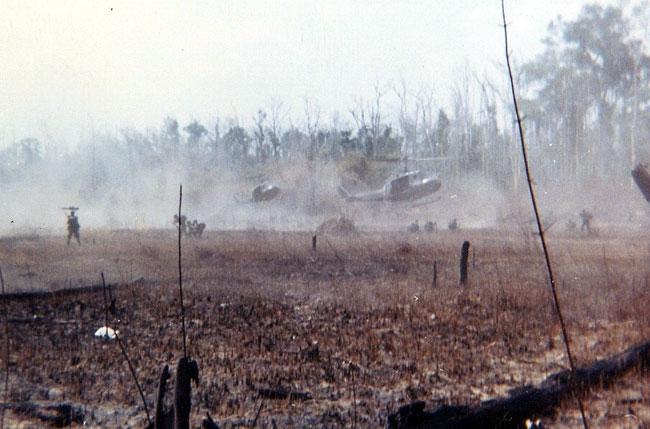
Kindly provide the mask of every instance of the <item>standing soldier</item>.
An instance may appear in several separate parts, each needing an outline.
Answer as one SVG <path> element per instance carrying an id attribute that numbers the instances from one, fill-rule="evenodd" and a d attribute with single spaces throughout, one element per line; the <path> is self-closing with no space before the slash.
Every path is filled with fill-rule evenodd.
<path id="1" fill-rule="evenodd" d="M 584 208 L 580 213 L 579 215 L 582 221 L 581 228 L 581 232 L 584 232 L 586 230 L 589 235 L 590 235 L 592 231 L 591 228 L 591 222 L 593 218 L 593 214 L 592 214 Z"/>
<path id="2" fill-rule="evenodd" d="M 67 229 L 68 233 L 67 244 L 70 245 L 71 239 L 74 236 L 79 245 L 80 243 L 80 226 L 78 218 L 74 212 L 79 208 L 69 207 L 70 213 L 67 217 Z"/>

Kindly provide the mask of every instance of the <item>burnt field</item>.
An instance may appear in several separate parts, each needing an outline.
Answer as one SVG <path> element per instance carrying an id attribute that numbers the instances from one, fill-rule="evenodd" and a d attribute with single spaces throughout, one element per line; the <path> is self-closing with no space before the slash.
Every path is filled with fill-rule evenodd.
<path id="1" fill-rule="evenodd" d="M 311 233 L 259 231 L 210 232 L 201 239 L 183 239 L 183 266 L 188 352 L 199 364 L 199 385 L 193 387 L 192 428 L 209 412 L 222 427 L 381 427 L 398 407 L 417 399 L 426 401 L 428 410 L 442 404 L 470 405 L 508 395 L 509 390 L 535 383 L 568 366 L 535 235 L 518 230 L 463 230 L 423 234 L 363 232 L 345 237 L 321 235 L 313 252 Z M 9 403 L 72 404 L 83 409 L 87 427 L 145 427 L 146 419 L 140 396 L 116 342 L 97 340 L 92 334 L 104 324 L 104 303 L 101 289 L 71 291 L 67 289 L 100 284 L 101 271 L 115 292 L 117 320 L 112 316 L 109 325 L 118 329 L 143 389 L 152 418 L 161 368 L 168 363 L 173 369 L 182 352 L 178 283 L 177 243 L 174 231 L 94 231 L 82 236 L 83 246 L 66 246 L 63 236 L 1 238 L 0 259 L 8 293 L 41 291 L 7 296 L 10 345 Z M 648 236 L 615 231 L 595 237 L 558 233 L 549 237 L 560 297 L 579 366 L 619 352 L 650 337 L 649 287 Z M 584 400 L 592 427 L 642 427 L 650 423 L 650 386 L 642 373 L 635 372 L 606 389 L 595 391 Z M 577 405 L 570 403 L 544 422 L 551 427 L 579 427 Z M 469 283 L 459 288 L 459 253 L 463 240 L 471 241 Z M 5 416 L 9 427 L 39 427 L 44 423 L 16 408 Z M 294 392 L 283 399 L 263 398 L 264 388 Z M 433 286 L 434 262 L 438 276 Z"/>

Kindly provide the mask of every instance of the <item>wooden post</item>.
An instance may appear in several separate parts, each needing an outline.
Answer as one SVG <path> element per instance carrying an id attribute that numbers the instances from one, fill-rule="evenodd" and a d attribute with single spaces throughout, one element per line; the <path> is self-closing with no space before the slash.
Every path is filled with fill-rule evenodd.
<path id="1" fill-rule="evenodd" d="M 435 288 L 437 287 L 437 260 L 434 260 L 433 270 L 433 274 L 432 287 Z"/>
<path id="2" fill-rule="evenodd" d="M 469 241 L 464 241 L 462 245 L 461 251 L 460 266 L 460 284 L 465 285 L 467 281 L 468 275 L 468 262 L 470 243 Z"/>
<path id="3" fill-rule="evenodd" d="M 315 252 L 316 252 L 317 248 L 317 235 L 313 235 L 312 238 L 312 251 Z"/>
<path id="4" fill-rule="evenodd" d="M 190 429 L 191 396 L 191 383 L 192 379 L 198 385 L 199 380 L 198 367 L 197 362 L 188 357 L 182 357 L 179 361 L 177 366 L 176 377 L 174 403 L 174 429 Z"/>
<path id="5" fill-rule="evenodd" d="M 173 426 L 173 415 L 170 411 L 166 412 L 164 408 L 164 399 L 166 391 L 167 382 L 170 378 L 171 374 L 170 374 L 168 365 L 164 365 L 160 378 L 157 398 L 155 420 L 155 429 L 165 429 Z"/>

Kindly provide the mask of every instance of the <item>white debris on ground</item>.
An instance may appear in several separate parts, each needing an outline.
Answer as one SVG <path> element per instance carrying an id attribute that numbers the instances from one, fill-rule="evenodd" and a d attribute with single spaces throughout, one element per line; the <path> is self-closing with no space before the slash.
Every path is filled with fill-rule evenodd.
<path id="1" fill-rule="evenodd" d="M 544 429 L 544 426 L 539 418 L 534 421 L 529 420 L 531 419 L 526 419 L 525 424 L 524 424 L 526 429 Z"/>
<path id="2" fill-rule="evenodd" d="M 113 340 L 116 339 L 116 336 L 119 335 L 119 330 L 115 330 L 112 328 L 105 326 L 103 326 L 96 330 L 94 336 L 97 338 Z"/>

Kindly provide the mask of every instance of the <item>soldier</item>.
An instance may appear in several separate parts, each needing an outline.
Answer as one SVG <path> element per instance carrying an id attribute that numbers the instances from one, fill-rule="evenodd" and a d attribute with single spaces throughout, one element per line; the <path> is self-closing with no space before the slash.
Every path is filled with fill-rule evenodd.
<path id="1" fill-rule="evenodd" d="M 458 230 L 460 226 L 456 218 L 454 218 L 448 223 L 448 227 L 451 232 Z"/>
<path id="2" fill-rule="evenodd" d="M 593 215 L 585 209 L 583 209 L 580 213 L 579 215 L 582 221 L 581 228 L 581 232 L 584 232 L 586 230 L 588 234 L 591 234 L 592 230 L 591 229 L 591 222 L 593 218 Z"/>
<path id="3" fill-rule="evenodd" d="M 179 219 L 178 215 L 175 214 L 173 223 L 176 225 L 180 224 L 181 233 L 184 235 L 187 233 L 187 218 L 185 215 L 181 215 L 180 220 Z"/>
<path id="4" fill-rule="evenodd" d="M 201 237 L 204 230 L 205 230 L 206 226 L 206 224 L 202 222 L 196 226 L 196 231 L 195 229 L 196 235 L 197 237 Z"/>
<path id="5" fill-rule="evenodd" d="M 425 231 L 429 233 L 433 233 L 433 232 L 437 231 L 437 223 L 435 222 L 429 221 L 425 224 L 424 229 Z"/>
<path id="6" fill-rule="evenodd" d="M 80 225 L 77 217 L 75 213 L 75 210 L 71 210 L 69 215 L 67 215 L 67 229 L 68 233 L 67 244 L 70 245 L 71 239 L 74 235 L 79 245 L 80 243 Z"/>

